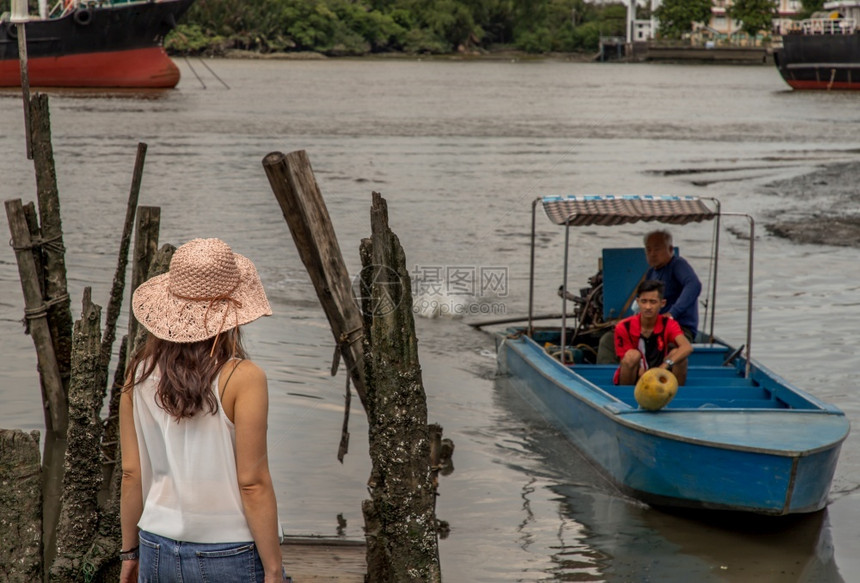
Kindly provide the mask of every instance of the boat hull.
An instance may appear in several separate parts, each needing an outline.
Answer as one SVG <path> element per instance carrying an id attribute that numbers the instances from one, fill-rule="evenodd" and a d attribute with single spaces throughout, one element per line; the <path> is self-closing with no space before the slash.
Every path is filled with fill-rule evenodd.
<path id="1" fill-rule="evenodd" d="M 180 71 L 161 47 L 149 48 L 52 57 L 43 57 L 28 60 L 28 73 L 31 86 L 40 87 L 140 88 L 174 88 L 180 80 Z M 16 61 L 0 61 L 0 87 L 13 87 L 20 86 L 20 64 Z"/>
<path id="2" fill-rule="evenodd" d="M 774 52 L 774 61 L 782 77 L 792 88 L 800 90 L 860 90 L 860 32 L 842 35 L 822 34 L 815 35 L 799 33 L 787 34 L 782 37 L 783 47 Z"/>
<path id="3" fill-rule="evenodd" d="M 185 13 L 194 0 L 164 0 L 155 2 L 136 2 L 77 10 L 58 18 L 29 21 L 26 26 L 29 84 L 34 87 L 163 88 L 175 87 L 180 77 L 179 70 L 162 48 L 164 38 L 176 25 L 177 19 Z M 0 26 L 0 87 L 21 86 L 17 26 L 5 21 Z"/>
<path id="4" fill-rule="evenodd" d="M 510 374 L 513 384 L 520 394 L 563 432 L 592 463 L 624 492 L 653 505 L 732 510 L 771 515 L 814 512 L 825 506 L 842 442 L 849 431 L 844 415 L 813 412 L 754 410 L 666 410 L 655 413 L 631 408 L 545 355 L 534 342 L 521 338 L 504 340 L 499 349 L 500 368 Z M 797 434 L 804 427 L 823 436 L 812 445 L 792 442 L 787 427 Z M 724 435 L 724 442 L 713 440 L 715 434 Z"/>

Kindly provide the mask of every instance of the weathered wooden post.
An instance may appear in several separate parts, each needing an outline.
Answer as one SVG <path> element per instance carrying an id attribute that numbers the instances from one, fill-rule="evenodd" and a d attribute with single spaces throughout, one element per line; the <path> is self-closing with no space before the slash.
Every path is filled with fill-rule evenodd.
<path id="1" fill-rule="evenodd" d="M 165 273 L 169 270 L 169 266 L 173 255 L 176 250 L 175 246 L 171 244 L 165 244 L 154 253 L 151 257 L 148 269 L 140 283 L 154 276 Z M 134 340 L 129 339 L 128 359 L 138 351 L 145 341 L 148 333 L 145 328 L 137 325 Z"/>
<path id="2" fill-rule="evenodd" d="M 418 364 L 410 285 L 403 251 L 389 227 L 384 200 L 374 192 L 372 216 L 372 239 L 362 247 L 363 285 L 369 299 L 363 312 L 358 306 L 333 228 L 305 151 L 288 154 L 272 153 L 263 158 L 263 166 L 331 326 L 340 353 L 368 415 L 370 453 L 373 466 L 369 483 L 372 499 L 363 504 L 368 544 L 367 549 L 368 581 L 372 583 L 432 582 L 441 580 L 435 512 L 435 497 L 425 396 Z"/>
<path id="3" fill-rule="evenodd" d="M 104 397 L 103 378 L 101 371 L 101 307 L 91 301 L 91 288 L 87 287 L 84 292 L 81 317 L 74 325 L 71 378 L 69 389 L 70 421 L 67 439 L 63 485 L 62 505 L 57 530 L 57 556 L 50 570 L 50 581 L 60 583 L 84 582 L 84 573 L 89 569 L 91 576 L 101 566 L 91 557 L 86 565 L 84 561 L 96 535 L 100 515 L 98 497 L 102 482 L 102 461 L 100 451 L 102 425 L 99 416 Z"/>
<path id="4" fill-rule="evenodd" d="M 43 299 L 39 283 L 40 279 L 33 256 L 30 232 L 20 198 L 6 201 L 5 206 L 18 266 L 25 302 L 25 313 L 28 321 L 30 333 L 36 346 L 38 367 L 40 373 L 45 406 L 47 410 L 46 421 L 49 430 L 65 435 L 67 424 L 67 403 L 62 376 L 48 320 L 49 309 Z"/>
<path id="5" fill-rule="evenodd" d="M 71 338 L 71 332 L 58 330 L 56 338 L 51 326 L 60 326 L 68 315 L 62 307 L 65 281 L 63 252 L 57 259 L 54 247 L 53 269 L 63 269 L 62 275 L 48 271 L 49 253 L 40 253 L 31 235 L 40 233 L 32 203 L 24 207 L 19 198 L 5 203 L 14 248 L 25 301 L 25 313 L 29 331 L 35 343 L 45 417 L 46 429 L 42 473 L 42 545 L 45 565 L 53 559 L 55 526 L 58 515 L 68 419 L 68 407 L 66 389 L 69 377 L 69 360 L 61 361 L 57 350 L 64 350 L 65 342 L 56 339 L 63 336 Z M 54 217 L 48 212 L 45 220 L 54 224 L 54 233 L 59 225 L 59 216 Z M 48 288 L 53 289 L 55 301 L 48 299 Z M 44 237 L 35 241 L 45 247 Z M 61 232 L 58 245 L 62 249 Z M 57 289 L 64 289 L 59 296 Z M 59 205 L 53 207 L 59 213 Z"/>
<path id="6" fill-rule="evenodd" d="M 137 224 L 135 232 L 135 237 L 132 260 L 132 269 L 131 294 L 135 291 L 139 285 L 145 281 L 150 264 L 158 246 L 158 240 L 160 228 L 160 207 L 140 206 L 138 210 Z M 130 312 L 128 337 L 133 347 L 133 342 L 136 337 L 139 326 L 133 314 Z M 132 356 L 135 351 L 129 350 L 128 357 Z"/>
<path id="7" fill-rule="evenodd" d="M 369 581 L 399 583 L 404 581 L 427 582 L 441 581 L 435 508 L 436 491 L 430 459 L 431 441 L 427 423 L 426 400 L 418 358 L 410 280 L 404 252 L 397 237 L 389 228 L 386 201 L 374 191 L 371 209 L 372 238 L 363 240 L 363 284 L 370 293 L 365 312 L 370 310 L 371 322 L 366 332 L 364 345 L 368 387 L 367 407 L 370 436 L 370 452 L 373 468 L 369 484 L 371 498 L 363 503 L 368 545 L 368 577 Z"/>
<path id="8" fill-rule="evenodd" d="M 34 583 L 42 580 L 42 517 L 39 436 L 37 430 L 26 434 L 20 430 L 0 430 L 0 508 L 4 509 L 0 523 L 0 580 L 9 583 Z"/>
<path id="9" fill-rule="evenodd" d="M 300 256 L 309 274 L 330 324 L 336 342 L 362 403 L 365 399 L 363 356 L 359 341 L 363 327 L 363 321 L 352 291 L 352 284 L 328 212 L 317 184 L 306 152 L 302 150 L 285 155 L 279 152 L 270 153 L 263 160 L 263 165 L 275 196 L 281 207 Z"/>
<path id="10" fill-rule="evenodd" d="M 68 387 L 72 325 L 71 304 L 67 289 L 65 255 L 59 199 L 51 138 L 50 116 L 47 95 L 35 94 L 31 101 L 32 143 L 42 241 L 40 241 L 44 260 L 45 300 L 48 307 L 48 320 L 64 387 Z"/>
<path id="11" fill-rule="evenodd" d="M 122 307 L 129 250 L 141 185 L 143 169 L 147 147 L 146 143 L 139 143 L 127 208 L 126 215 L 121 238 L 116 270 L 114 275 L 105 323 L 105 328 L 101 345 L 101 367 L 105 374 L 106 380 L 113 346 L 116 336 L 116 324 Z"/>
<path id="12" fill-rule="evenodd" d="M 147 145 L 139 142 L 130 190 L 116 268 L 106 315 L 100 350 L 100 373 L 102 377 L 103 394 L 108 391 L 107 381 L 109 374 L 109 367 L 116 334 L 116 324 L 122 308 L 129 251 L 139 197 Z M 102 448 L 105 463 L 103 470 L 105 494 L 111 482 L 118 458 L 118 413 L 119 397 L 116 380 L 110 387 L 110 401 L 108 417 L 105 422 L 105 430 Z M 126 341 L 122 343 L 117 369 L 121 376 L 127 349 Z"/>
<path id="13" fill-rule="evenodd" d="M 363 405 L 366 399 L 364 358 L 361 341 L 364 323 L 352 290 L 352 285 L 328 212 L 317 184 L 306 152 L 298 151 L 285 155 L 279 152 L 271 153 L 264 158 L 263 165 L 276 198 L 280 205 L 301 258 L 310 276 L 333 333 L 336 344 L 335 361 L 332 374 L 336 373 L 338 358 L 342 358 Z M 348 449 L 348 420 L 351 400 L 348 382 L 345 400 L 345 414 L 341 440 L 338 450 L 338 458 L 341 462 Z"/>

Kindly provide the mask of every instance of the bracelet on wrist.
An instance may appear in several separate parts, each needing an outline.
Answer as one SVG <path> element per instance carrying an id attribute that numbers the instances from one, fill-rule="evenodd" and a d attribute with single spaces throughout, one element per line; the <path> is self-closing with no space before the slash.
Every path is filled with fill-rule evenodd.
<path id="1" fill-rule="evenodd" d="M 139 557 L 139 544 L 131 549 L 123 551 L 123 550 L 120 551 L 119 556 L 120 560 L 123 561 L 137 560 Z"/>

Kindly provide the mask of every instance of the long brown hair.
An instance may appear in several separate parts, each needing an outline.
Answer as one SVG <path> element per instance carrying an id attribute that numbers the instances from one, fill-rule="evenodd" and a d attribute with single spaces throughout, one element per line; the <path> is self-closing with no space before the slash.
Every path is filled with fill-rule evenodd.
<path id="1" fill-rule="evenodd" d="M 123 389 L 129 391 L 146 379 L 158 368 L 160 375 L 156 389 L 156 404 L 178 420 L 187 417 L 192 417 L 199 412 L 216 414 L 218 410 L 218 401 L 212 389 L 212 385 L 224 364 L 234 358 L 245 359 L 247 355 L 242 345 L 240 329 L 237 327 L 221 334 L 218 340 L 209 339 L 192 343 L 179 343 L 163 340 L 149 334 L 146 342 L 130 361 L 126 371 L 127 383 Z M 142 368 L 134 378 L 138 367 Z"/>

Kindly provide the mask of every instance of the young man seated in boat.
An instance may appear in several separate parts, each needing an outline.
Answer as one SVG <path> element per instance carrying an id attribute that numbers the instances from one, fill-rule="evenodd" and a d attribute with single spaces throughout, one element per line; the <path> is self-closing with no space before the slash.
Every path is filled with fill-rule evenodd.
<path id="1" fill-rule="evenodd" d="M 614 376 L 614 384 L 633 385 L 647 369 L 658 367 L 672 371 L 681 386 L 685 383 L 687 370 L 687 358 L 693 351 L 692 346 L 677 321 L 669 316 L 659 313 L 665 304 L 663 283 L 658 280 L 645 280 L 637 286 L 636 298 L 639 308 L 639 313 L 622 320 L 616 325 L 614 332 L 614 342 L 616 354 L 620 360 L 620 365 Z"/>

